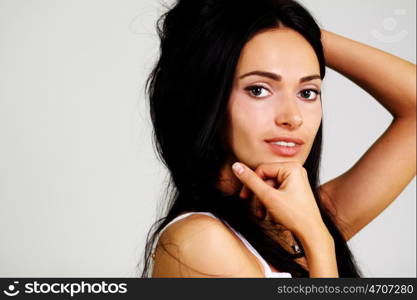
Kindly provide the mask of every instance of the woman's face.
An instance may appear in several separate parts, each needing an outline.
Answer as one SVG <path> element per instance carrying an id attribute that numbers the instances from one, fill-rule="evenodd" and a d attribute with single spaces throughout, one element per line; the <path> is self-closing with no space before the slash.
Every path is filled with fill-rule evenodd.
<path id="1" fill-rule="evenodd" d="M 233 86 L 228 105 L 228 128 L 227 137 L 232 155 L 231 162 L 240 161 L 254 169 L 261 163 L 296 161 L 304 165 L 310 151 L 322 118 L 322 111 L 320 95 L 321 85 L 319 62 L 313 49 L 303 36 L 290 28 L 282 28 L 266 31 L 258 34 L 245 45 L 241 53 L 236 70 Z M 295 139 L 297 145 L 285 143 L 286 138 Z"/>

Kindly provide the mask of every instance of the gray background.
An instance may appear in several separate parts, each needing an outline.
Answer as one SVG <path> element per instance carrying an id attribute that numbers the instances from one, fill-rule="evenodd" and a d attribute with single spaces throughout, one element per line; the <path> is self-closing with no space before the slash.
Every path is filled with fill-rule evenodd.
<path id="1" fill-rule="evenodd" d="M 135 276 L 135 266 L 142 254 L 146 233 L 156 217 L 156 207 L 163 193 L 165 171 L 154 155 L 150 135 L 151 129 L 143 93 L 144 82 L 156 58 L 158 43 L 154 23 L 163 10 L 160 1 L 117 0 L 59 1 L 0 0 L 0 266 L 0 277 L 30 276 L 39 277 L 87 276 L 114 277 Z M 390 114 L 368 94 L 339 74 L 329 69 L 323 87 L 324 113 L 324 147 L 321 180 L 325 182 L 350 168 L 387 127 L 391 120 Z M 390 1 L 371 0 L 303 0 L 323 28 L 379 48 L 416 63 L 415 0 Z M 416 185 L 415 177 L 394 203 L 349 242 L 366 277 L 416 277 Z"/>

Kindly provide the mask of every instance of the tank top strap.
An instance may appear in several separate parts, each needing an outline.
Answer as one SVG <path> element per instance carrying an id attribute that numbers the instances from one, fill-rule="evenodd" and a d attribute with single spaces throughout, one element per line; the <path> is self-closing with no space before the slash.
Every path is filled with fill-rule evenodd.
<path id="1" fill-rule="evenodd" d="M 193 214 L 202 214 L 209 215 L 216 218 L 214 215 L 208 212 L 186 212 L 188 213 L 184 213 L 176 217 L 172 220 L 160 231 L 159 235 L 161 235 L 164 230 L 166 230 L 166 228 L 172 224 L 185 218 Z"/>
<path id="2" fill-rule="evenodd" d="M 237 231 L 233 227 L 229 225 L 227 221 L 223 220 L 226 224 L 244 244 L 249 251 L 255 255 L 262 265 L 264 269 L 265 277 L 291 277 L 290 273 L 282 272 L 273 272 L 266 261 L 262 257 L 256 249 Z M 189 216 L 193 214 L 202 214 L 210 216 L 214 218 L 220 219 L 213 214 L 209 212 L 187 212 L 176 217 L 172 220 L 159 232 L 159 237 L 165 229 L 172 224 Z"/>

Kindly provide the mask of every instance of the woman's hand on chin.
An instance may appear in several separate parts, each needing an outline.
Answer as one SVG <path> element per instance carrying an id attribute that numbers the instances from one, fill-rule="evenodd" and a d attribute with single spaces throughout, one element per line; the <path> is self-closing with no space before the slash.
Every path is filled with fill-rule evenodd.
<path id="1" fill-rule="evenodd" d="M 254 194 L 253 206 L 257 216 L 262 219 L 268 216 L 274 221 L 281 224 L 301 238 L 308 235 L 311 230 L 317 228 L 321 232 L 328 234 L 309 183 L 307 173 L 301 164 L 296 162 L 281 162 L 277 163 L 260 164 L 254 171 L 242 163 L 235 163 L 232 168 L 237 178 L 243 183 L 244 187 L 240 193 L 241 198 L 246 198 Z"/>

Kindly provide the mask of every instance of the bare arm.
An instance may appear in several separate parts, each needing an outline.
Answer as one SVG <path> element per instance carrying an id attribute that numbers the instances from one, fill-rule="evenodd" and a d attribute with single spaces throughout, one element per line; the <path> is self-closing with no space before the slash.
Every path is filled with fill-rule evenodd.
<path id="1" fill-rule="evenodd" d="M 393 115 L 394 119 L 403 118 L 416 118 L 416 66 L 412 63 L 384 51 L 325 30 L 322 30 L 322 39 L 325 55 L 326 65 L 336 71 L 348 78 L 365 90 L 372 96 Z"/>
<path id="2" fill-rule="evenodd" d="M 342 222 L 338 225 L 344 232 L 346 241 L 370 222 L 395 200 L 416 174 L 416 65 L 386 52 L 330 32 L 322 29 L 322 40 L 325 54 L 326 64 L 331 68 L 345 76 L 361 87 L 376 99 L 393 117 L 392 123 L 383 134 L 349 170 L 321 186 L 322 193 L 326 206 L 335 213 Z"/>

